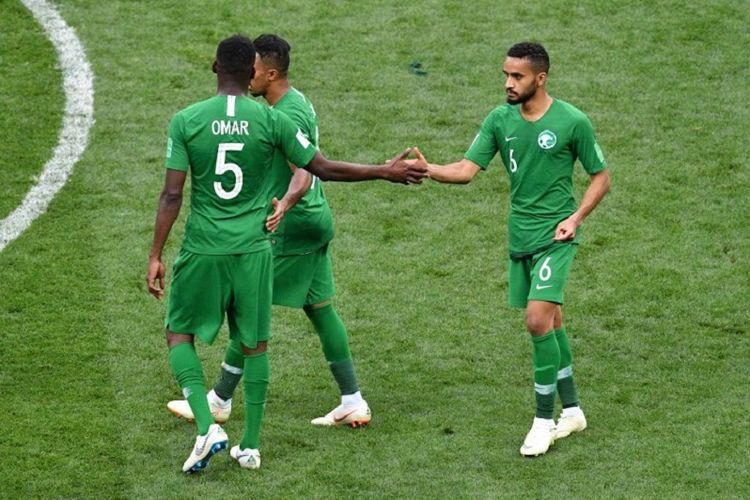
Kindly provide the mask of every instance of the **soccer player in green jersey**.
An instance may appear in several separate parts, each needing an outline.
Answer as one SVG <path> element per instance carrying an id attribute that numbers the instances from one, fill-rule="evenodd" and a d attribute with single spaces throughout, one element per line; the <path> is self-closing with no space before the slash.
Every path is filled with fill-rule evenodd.
<path id="1" fill-rule="evenodd" d="M 335 289 L 329 244 L 334 235 L 332 215 L 320 182 L 303 169 L 288 164 L 286 159 L 280 152 L 275 159 L 281 166 L 272 170 L 272 194 L 277 203 L 283 203 L 284 216 L 271 238 L 274 262 L 273 304 L 303 309 L 319 336 L 324 355 L 341 393 L 341 404 L 325 415 L 312 420 L 311 424 L 328 426 L 347 425 L 355 427 L 368 424 L 372 415 L 367 403 L 361 396 L 349 347 L 347 331 L 331 302 Z M 258 37 L 253 41 L 256 52 L 255 73 L 250 90 L 254 96 L 263 96 L 272 107 L 290 117 L 314 147 L 318 147 L 318 123 L 312 103 L 300 92 L 290 85 L 288 77 L 290 45 L 277 35 L 266 34 Z M 218 379 L 208 394 L 209 406 L 216 422 L 224 423 L 231 413 L 231 399 L 243 373 L 243 357 L 239 339 L 233 339 L 227 349 Z M 187 400 L 176 400 L 168 402 L 168 409 L 177 416 L 190 420 L 194 418 Z M 295 205 L 287 212 L 285 207 Z"/>
<path id="2" fill-rule="evenodd" d="M 217 95 L 178 112 L 172 119 L 169 129 L 166 158 L 166 176 L 157 211 L 153 242 L 149 257 L 147 280 L 149 292 L 159 299 L 163 298 L 166 272 L 160 256 L 181 206 L 184 185 L 188 170 L 191 175 L 191 206 L 181 250 L 175 262 L 165 325 L 170 365 L 195 417 L 198 433 L 194 447 L 182 468 L 184 472 L 197 472 L 206 467 L 211 456 L 228 447 L 228 437 L 219 424 L 215 424 L 208 404 L 202 367 L 194 346 L 195 335 L 210 345 L 227 316 L 231 338 L 239 339 L 244 359 L 245 429 L 243 437 L 230 453 L 244 468 L 260 467 L 259 436 L 265 404 L 270 369 L 267 348 L 269 336 L 273 278 L 271 246 L 264 228 L 268 210 L 271 172 L 279 166 L 273 159 L 279 151 L 292 163 L 327 179 L 352 181 L 382 178 L 395 182 L 420 182 L 425 168 L 406 165 L 404 159 L 409 149 L 384 165 L 359 165 L 327 160 L 287 116 L 247 97 L 248 88 L 254 74 L 255 51 L 250 39 L 237 35 L 221 41 L 217 49 L 213 69 L 217 76 Z"/>
<path id="3" fill-rule="evenodd" d="M 432 180 L 449 183 L 469 183 L 479 171 L 486 169 L 494 156 L 499 153 L 510 179 L 510 212 L 508 224 L 509 270 L 509 301 L 511 306 L 526 309 L 526 324 L 532 340 L 536 413 L 532 426 L 520 450 L 521 455 L 537 456 L 546 452 L 556 439 L 586 429 L 586 419 L 580 407 L 572 369 L 572 353 L 562 315 L 564 286 L 579 242 L 581 224 L 607 193 L 610 183 L 605 161 L 588 117 L 572 105 L 549 96 L 546 90 L 549 60 L 546 50 L 538 43 L 519 43 L 510 48 L 503 65 L 507 103 L 494 109 L 483 122 L 477 135 L 462 160 L 446 165 L 428 164 L 418 149 L 416 163 L 426 166 Z M 592 179 L 580 204 L 576 204 L 573 194 L 572 173 L 577 158 Z M 556 426 L 553 416 L 556 393 L 560 396 L 563 409 Z"/>

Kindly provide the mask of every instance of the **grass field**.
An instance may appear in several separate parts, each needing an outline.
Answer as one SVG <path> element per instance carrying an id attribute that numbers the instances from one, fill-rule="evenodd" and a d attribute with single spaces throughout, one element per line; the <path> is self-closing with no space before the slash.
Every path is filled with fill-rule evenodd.
<path id="1" fill-rule="evenodd" d="M 88 148 L 69 181 L 40 219 L 0 253 L 0 414 L 5 425 L 0 440 L 0 497 L 212 498 L 612 497 L 747 498 L 750 430 L 748 388 L 750 243 L 749 92 L 750 3 L 725 0 L 604 2 L 596 0 L 520 2 L 490 1 L 355 2 L 235 1 L 128 1 L 56 0 L 55 5 L 85 46 L 95 77 L 95 120 Z M 555 445 L 549 454 L 532 461 L 517 454 L 533 413 L 530 348 L 521 313 L 507 307 L 505 249 L 508 183 L 498 161 L 469 185 L 405 187 L 382 182 L 326 185 L 336 224 L 334 262 L 339 293 L 335 303 L 348 328 L 363 393 L 373 410 L 373 423 L 363 430 L 311 428 L 308 421 L 335 406 L 338 396 L 314 334 L 301 310 L 274 309 L 271 386 L 262 437 L 263 469 L 256 472 L 241 470 L 225 453 L 198 477 L 185 477 L 178 471 L 193 442 L 195 428 L 168 415 L 164 403 L 180 395 L 167 361 L 162 324 L 164 308 L 146 293 L 144 279 L 158 193 L 161 188 L 166 127 L 173 112 L 216 91 L 210 64 L 217 41 L 234 32 L 281 34 L 293 44 L 291 81 L 313 99 L 320 120 L 322 150 L 333 158 L 376 163 L 410 145 L 419 145 L 430 160 L 444 163 L 460 159 L 487 113 L 504 99 L 500 67 L 506 47 L 525 38 L 544 42 L 552 57 L 549 91 L 590 114 L 611 169 L 613 190 L 591 217 L 565 294 L 578 383 L 590 429 Z M 20 203 L 55 146 L 63 108 L 61 77 L 53 46 L 20 0 L 0 1 L 0 220 Z M 212 382 L 225 345 L 198 348 Z M 244 422 L 240 393 L 227 430 L 231 440 L 239 439 Z M 179 247 L 184 212 L 164 260 L 171 263 Z M 428 75 L 413 75 L 408 66 L 418 59 Z M 581 192 L 587 178 L 580 171 L 576 177 Z"/>

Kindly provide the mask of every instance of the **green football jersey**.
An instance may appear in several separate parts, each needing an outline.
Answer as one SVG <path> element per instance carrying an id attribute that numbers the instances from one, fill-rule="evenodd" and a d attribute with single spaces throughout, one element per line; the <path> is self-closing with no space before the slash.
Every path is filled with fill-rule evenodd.
<path id="1" fill-rule="evenodd" d="M 311 186 L 295 206 L 285 214 L 278 229 L 271 237 L 274 255 L 301 255 L 311 253 L 321 248 L 333 238 L 334 234 L 332 214 L 324 194 L 321 181 L 313 176 Z M 300 92 L 291 86 L 286 93 L 272 108 L 290 117 L 307 139 L 317 148 L 319 139 L 317 119 L 312 103 Z M 293 174 L 283 154 L 278 153 L 275 160 L 280 165 L 272 170 L 272 194 L 280 200 L 285 194 Z"/>
<path id="2" fill-rule="evenodd" d="M 193 105 L 177 113 L 170 123 L 166 159 L 166 168 L 191 172 L 191 210 L 186 224 L 183 248 L 194 253 L 219 255 L 250 253 L 269 245 L 264 225 L 270 201 L 270 171 L 280 166 L 274 160 L 277 149 L 295 165 L 305 166 L 311 161 L 317 150 L 287 116 L 244 96 L 219 95 Z"/>
<path id="3" fill-rule="evenodd" d="M 574 163 L 578 158 L 588 174 L 594 174 L 606 168 L 606 163 L 601 150 L 597 143 L 591 122 L 585 114 L 570 104 L 556 99 L 547 111 L 538 121 L 530 122 L 522 117 L 519 105 L 505 104 L 494 109 L 483 122 L 479 132 L 464 156 L 485 170 L 494 156 L 499 152 L 510 179 L 510 214 L 508 220 L 508 245 L 512 258 L 534 253 L 552 245 L 557 224 L 571 215 L 578 208 L 574 197 L 572 177 Z"/>

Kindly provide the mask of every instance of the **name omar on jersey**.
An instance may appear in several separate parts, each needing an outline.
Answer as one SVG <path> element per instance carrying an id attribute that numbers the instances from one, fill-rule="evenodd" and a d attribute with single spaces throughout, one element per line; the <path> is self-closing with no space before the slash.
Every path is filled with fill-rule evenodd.
<path id="1" fill-rule="evenodd" d="M 211 130 L 214 135 L 249 135 L 248 126 L 248 121 L 224 120 L 214 120 L 211 124 Z"/>

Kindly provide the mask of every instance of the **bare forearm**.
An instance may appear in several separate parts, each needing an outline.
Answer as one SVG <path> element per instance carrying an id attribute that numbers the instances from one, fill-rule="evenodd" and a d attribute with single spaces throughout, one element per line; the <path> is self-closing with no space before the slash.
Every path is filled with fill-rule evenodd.
<path id="1" fill-rule="evenodd" d="M 326 160 L 319 162 L 313 161 L 305 168 L 310 172 L 325 181 L 353 182 L 380 179 L 388 179 L 388 171 L 386 166 L 382 165 L 364 165 L 330 160 Z"/>
<path id="2" fill-rule="evenodd" d="M 149 257 L 160 259 L 165 244 L 173 225 L 179 214 L 182 201 L 182 194 L 178 195 L 162 192 L 159 202 L 154 230 L 154 237 L 152 246 Z"/>
<path id="3" fill-rule="evenodd" d="M 462 176 L 460 171 L 458 168 L 459 162 L 445 165 L 432 164 L 431 162 L 428 166 L 428 170 L 429 178 L 435 181 L 443 183 L 467 183 L 468 181 Z"/>
<path id="4" fill-rule="evenodd" d="M 432 164 L 428 164 L 428 174 L 430 178 L 438 182 L 444 183 L 463 184 L 469 183 L 480 169 L 477 165 L 465 159 L 458 162 L 445 165 Z"/>
<path id="5" fill-rule="evenodd" d="M 580 224 L 592 212 L 605 196 L 609 190 L 610 182 L 608 171 L 605 170 L 592 176 L 591 182 L 585 192 L 579 207 L 572 217 Z"/>
<path id="6" fill-rule="evenodd" d="M 304 170 L 295 168 L 293 175 L 287 190 L 282 199 L 288 208 L 293 207 L 304 195 L 311 185 L 312 179 L 311 174 Z"/>
<path id="7" fill-rule="evenodd" d="M 315 155 L 305 168 L 310 172 L 316 175 L 322 180 L 351 182 L 381 179 L 396 183 L 409 184 L 420 184 L 427 173 L 427 165 L 419 165 L 407 162 L 405 158 L 411 153 L 414 148 L 408 148 L 382 165 L 365 165 L 329 160 L 317 151 Z"/>

